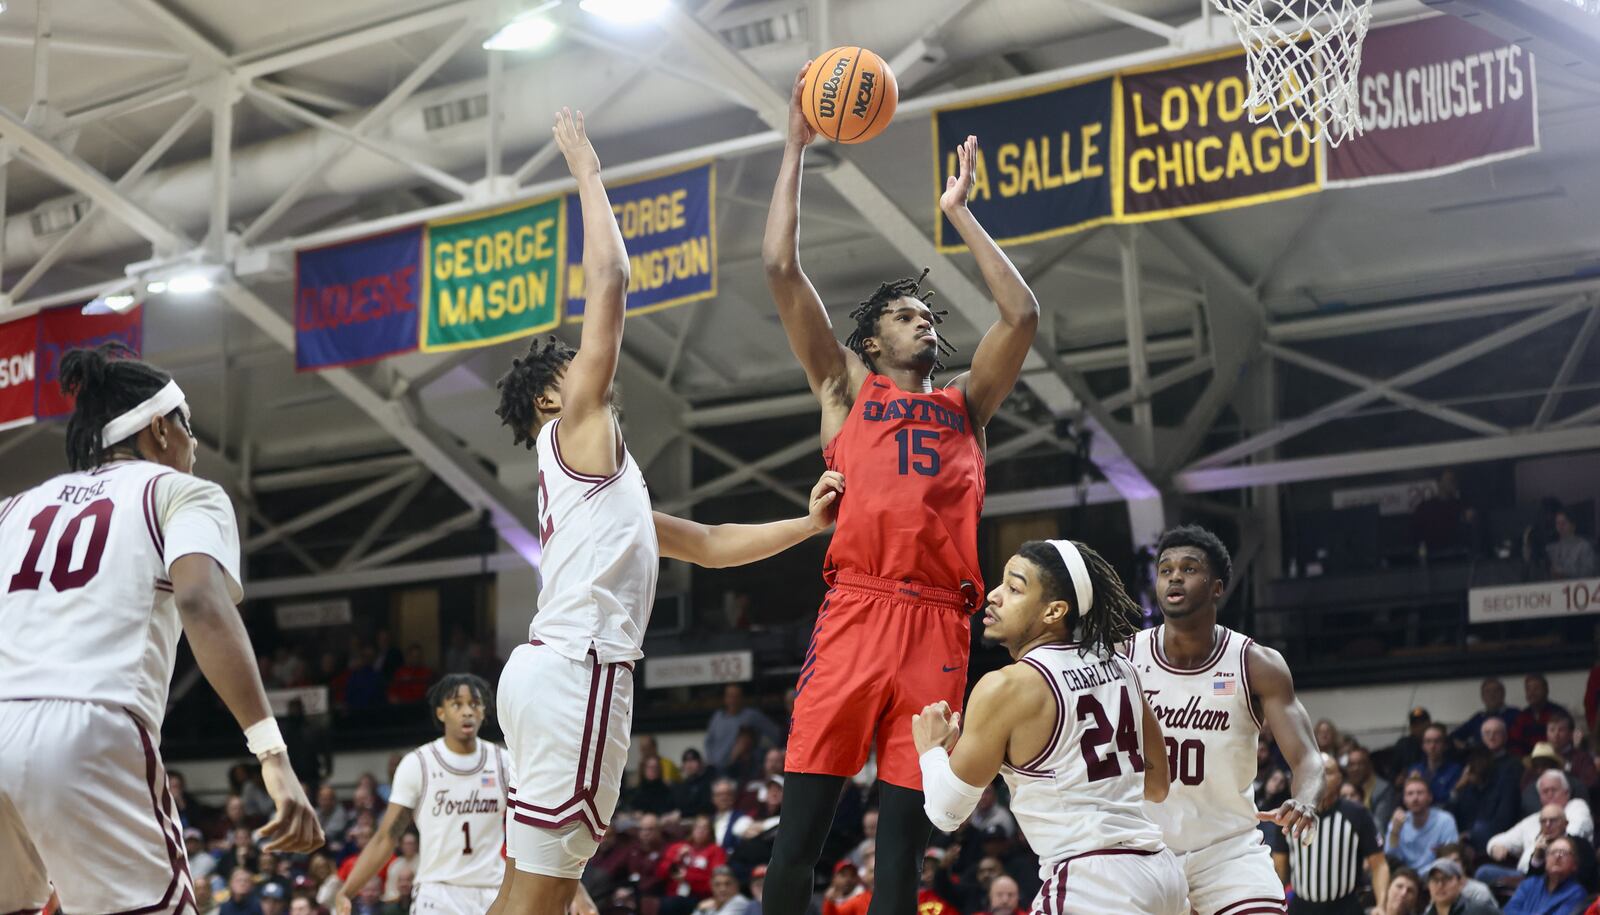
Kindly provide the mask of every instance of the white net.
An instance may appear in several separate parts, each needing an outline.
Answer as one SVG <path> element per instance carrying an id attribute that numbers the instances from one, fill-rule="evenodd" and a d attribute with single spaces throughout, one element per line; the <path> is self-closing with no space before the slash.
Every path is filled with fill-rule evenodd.
<path id="1" fill-rule="evenodd" d="M 1250 91 L 1246 104 L 1252 123 L 1271 122 L 1282 134 L 1301 129 L 1311 140 L 1324 139 L 1332 146 L 1361 133 L 1357 87 L 1362 45 L 1370 22 L 1371 0 L 1211 0 L 1232 22 L 1246 52 Z"/>

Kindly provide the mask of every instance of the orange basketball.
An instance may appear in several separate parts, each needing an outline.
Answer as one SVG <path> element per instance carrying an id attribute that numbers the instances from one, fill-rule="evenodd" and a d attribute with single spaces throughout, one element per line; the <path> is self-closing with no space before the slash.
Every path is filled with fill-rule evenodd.
<path id="1" fill-rule="evenodd" d="M 832 49 L 813 61 L 806 76 L 803 101 L 805 117 L 815 131 L 833 141 L 846 144 L 860 143 L 874 138 L 890 123 L 897 107 L 898 87 L 892 71 L 880 56 L 867 49 L 847 46 Z"/>

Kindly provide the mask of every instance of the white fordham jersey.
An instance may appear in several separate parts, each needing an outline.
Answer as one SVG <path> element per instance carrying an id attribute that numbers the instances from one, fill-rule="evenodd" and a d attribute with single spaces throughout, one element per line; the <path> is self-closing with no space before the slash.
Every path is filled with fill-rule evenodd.
<path id="1" fill-rule="evenodd" d="M 231 599 L 241 600 L 238 529 L 230 501 L 218 485 L 152 462 L 128 460 L 110 463 L 91 471 L 63 474 L 0 504 L 0 700 L 53 698 L 88 701 L 133 710 L 151 731 L 160 732 L 181 630 L 169 569 L 176 559 L 195 552 L 213 557 L 225 572 Z"/>
<path id="2" fill-rule="evenodd" d="M 539 511 L 542 549 L 541 584 L 536 614 L 530 626 L 530 639 L 538 639 L 572 660 L 585 661 L 591 648 L 602 664 L 641 659 L 642 644 L 655 596 L 660 554 L 647 487 L 639 467 L 625 448 L 618 428 L 618 471 L 607 477 L 576 472 L 563 461 L 558 442 L 559 419 L 546 424 L 536 438 L 539 472 Z"/>
<path id="3" fill-rule="evenodd" d="M 507 753 L 499 746 L 479 738 L 477 751 L 464 755 L 455 754 L 441 737 L 409 753 L 403 759 L 393 778 L 389 801 L 412 809 L 421 845 L 415 884 L 443 884 L 466 887 L 499 887 L 504 875 L 503 849 L 508 791 L 515 781 Z"/>
<path id="4" fill-rule="evenodd" d="M 1257 744 L 1262 725 L 1253 704 L 1245 659 L 1253 639 L 1217 625 L 1213 652 L 1202 665 L 1188 671 L 1168 662 L 1161 649 L 1165 625 L 1135 634 L 1129 653 L 1142 683 L 1145 695 L 1162 727 L 1168 751 L 1171 785 L 1167 798 L 1159 804 L 1146 804 L 1147 813 L 1161 826 L 1168 846 L 1181 853 L 1199 850 L 1256 829 L 1257 821 L 1252 786 L 1257 768 Z"/>
<path id="5" fill-rule="evenodd" d="M 1160 831 L 1143 809 L 1144 770 L 1139 680 L 1128 661 L 1116 655 L 1108 659 L 1074 645 L 1050 645 L 1033 649 L 1019 662 L 1036 668 L 1055 693 L 1055 727 L 1050 741 L 1036 757 L 1020 765 L 1002 764 L 1001 773 L 1011 793 L 1010 809 L 1026 839 L 1044 865 L 1089 852 L 1115 848 L 1154 852 L 1164 848 Z"/>

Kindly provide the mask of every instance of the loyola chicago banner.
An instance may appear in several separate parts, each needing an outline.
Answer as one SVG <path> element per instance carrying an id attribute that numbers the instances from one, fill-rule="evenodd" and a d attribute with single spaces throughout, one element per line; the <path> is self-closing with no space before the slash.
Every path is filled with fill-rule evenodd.
<path id="1" fill-rule="evenodd" d="M 424 284 L 422 297 L 421 350 L 432 352 L 482 346 L 544 331 L 559 324 L 562 287 L 564 198 L 556 197 L 466 217 L 428 222 L 423 235 Z"/>
<path id="2" fill-rule="evenodd" d="M 717 291 L 717 265 L 715 212 L 715 163 L 709 162 L 688 169 L 607 187 L 607 192 L 624 239 L 630 265 L 630 279 L 626 302 L 626 314 L 641 314 L 715 296 Z M 567 318 L 581 321 L 585 305 L 583 266 L 584 229 L 578 194 L 572 193 L 567 198 L 566 286 Z"/>

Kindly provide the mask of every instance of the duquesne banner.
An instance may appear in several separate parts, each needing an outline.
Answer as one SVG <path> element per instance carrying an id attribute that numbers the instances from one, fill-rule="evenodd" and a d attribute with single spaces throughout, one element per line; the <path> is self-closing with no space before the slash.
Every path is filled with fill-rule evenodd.
<path id="1" fill-rule="evenodd" d="M 560 195 L 469 216 L 429 222 L 424 234 L 424 272 L 421 349 L 430 352 L 484 346 L 557 327 L 561 317 L 565 199 Z"/>
<path id="2" fill-rule="evenodd" d="M 715 213 L 716 164 L 707 162 L 682 170 L 606 187 L 628 254 L 631 272 L 625 307 L 628 315 L 648 313 L 717 295 L 717 255 Z M 579 199 L 574 192 L 567 199 L 566 290 L 566 315 L 569 320 L 581 320 L 585 305 L 583 269 L 584 230 Z"/>
<path id="3" fill-rule="evenodd" d="M 345 243 L 300 251 L 296 258 L 295 307 L 296 369 L 302 371 L 354 365 L 415 350 L 417 346 L 422 228 L 416 226 Z"/>
<path id="4" fill-rule="evenodd" d="M 123 313 L 88 315 L 82 313 L 82 304 L 49 309 L 0 323 L 0 430 L 27 424 L 36 420 L 62 417 L 72 413 L 74 400 L 60 391 L 59 366 L 61 357 L 70 349 L 95 347 L 108 342 L 121 342 L 136 357 L 142 353 L 142 305 Z"/>
<path id="5" fill-rule="evenodd" d="M 936 110 L 933 116 L 935 198 L 956 170 L 955 146 L 968 134 L 979 136 L 980 148 L 969 206 L 1000 244 L 1026 243 L 1111 222 L 1128 223 L 1214 212 L 1318 192 L 1324 188 L 1420 178 L 1537 151 L 1538 139 L 1532 56 L 1525 51 L 1452 16 L 1435 16 L 1370 31 L 1366 39 L 1358 92 L 1366 133 L 1332 150 L 1295 130 L 1283 137 L 1272 124 L 1251 124 L 1243 103 L 1249 89 L 1243 54 L 1237 50 Z M 937 216 L 934 239 L 943 252 L 964 250 L 946 219 Z"/>

